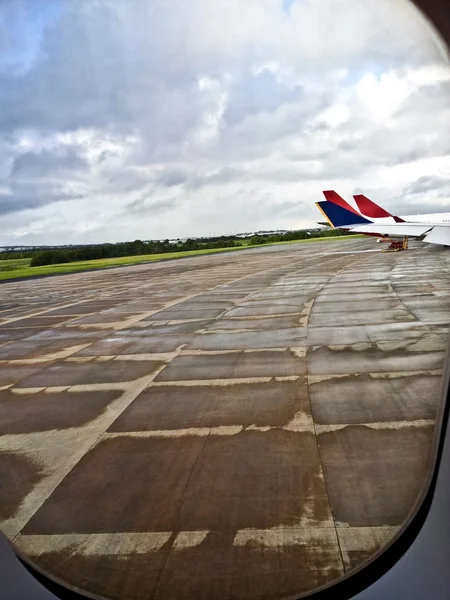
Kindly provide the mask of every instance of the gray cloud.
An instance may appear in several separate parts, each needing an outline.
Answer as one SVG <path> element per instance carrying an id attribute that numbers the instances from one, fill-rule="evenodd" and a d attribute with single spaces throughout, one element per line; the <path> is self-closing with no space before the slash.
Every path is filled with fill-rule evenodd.
<path id="1" fill-rule="evenodd" d="M 398 197 L 392 201 L 391 209 L 393 214 L 402 216 L 433 213 L 449 212 L 449 205 L 434 199 L 422 199 L 418 204 L 406 198 Z"/>
<path id="2" fill-rule="evenodd" d="M 11 170 L 11 177 L 42 177 L 66 171 L 78 172 L 88 169 L 89 165 L 87 161 L 78 154 L 75 148 L 71 147 L 57 148 L 55 151 L 45 150 L 38 152 L 29 151 L 15 158 Z"/>
<path id="3" fill-rule="evenodd" d="M 199 172 L 192 175 L 187 182 L 187 189 L 199 189 L 207 186 L 214 185 L 227 184 L 236 181 L 243 181 L 245 178 L 244 170 L 238 167 L 224 166 L 224 167 L 212 172 Z"/>
<path id="4" fill-rule="evenodd" d="M 404 193 L 412 195 L 419 194 L 431 191 L 444 189 L 450 191 L 450 178 L 445 178 L 438 176 L 423 176 L 418 178 L 415 182 L 405 188 Z"/>
<path id="5" fill-rule="evenodd" d="M 179 198 L 170 198 L 162 200 L 153 200 L 150 198 L 145 197 L 134 200 L 127 205 L 124 212 L 127 214 L 135 214 L 139 215 L 152 214 L 152 215 L 164 213 L 176 207 L 179 203 Z"/>
<path id="6" fill-rule="evenodd" d="M 149 184 L 151 177 L 131 168 L 126 168 L 124 165 L 124 168 L 113 172 L 110 176 L 106 175 L 103 184 L 103 189 L 117 193 L 126 193 L 144 189 Z"/>
<path id="7" fill-rule="evenodd" d="M 230 100 L 224 113 L 224 120 L 227 125 L 235 125 L 245 119 L 245 117 L 257 114 L 261 112 L 275 113 L 283 104 L 290 103 L 299 103 L 302 99 L 302 87 L 298 85 L 289 86 L 288 84 L 278 81 L 274 73 L 266 70 L 255 75 L 251 73 L 241 74 L 233 83 L 230 89 Z"/>
<path id="8" fill-rule="evenodd" d="M 167 168 L 156 175 L 155 182 L 165 187 L 172 187 L 177 186 L 187 181 L 188 177 L 184 170 L 179 168 Z"/>
<path id="9" fill-rule="evenodd" d="M 55 202 L 81 199 L 83 195 L 67 187 L 63 186 L 58 187 L 41 185 L 38 189 L 32 185 L 22 184 L 13 188 L 12 193 L 5 194 L 0 193 L 0 214 L 14 213 L 25 210 L 38 208 Z"/>

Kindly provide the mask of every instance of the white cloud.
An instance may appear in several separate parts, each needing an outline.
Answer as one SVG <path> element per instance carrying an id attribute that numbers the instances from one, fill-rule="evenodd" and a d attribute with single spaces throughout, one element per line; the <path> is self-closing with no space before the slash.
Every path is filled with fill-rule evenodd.
<path id="1" fill-rule="evenodd" d="M 371 72 L 364 75 L 358 84 L 357 91 L 360 100 L 365 107 L 370 111 L 372 120 L 378 124 L 382 124 L 389 123 L 391 119 L 402 106 L 414 89 L 412 82 L 394 72 L 382 73 L 379 78 Z"/>
<path id="2" fill-rule="evenodd" d="M 202 117 L 199 124 L 195 130 L 190 134 L 185 147 L 185 153 L 193 150 L 191 145 L 206 145 L 214 141 L 219 137 L 223 119 L 224 112 L 227 104 L 227 94 L 226 87 L 220 80 L 216 80 L 208 77 L 200 77 L 198 81 L 198 87 L 201 93 L 201 97 Z"/>
<path id="3" fill-rule="evenodd" d="M 341 103 L 336 103 L 328 108 L 316 118 L 317 121 L 322 122 L 331 127 L 335 127 L 344 123 L 349 120 L 350 114 L 349 108 L 345 105 Z"/>

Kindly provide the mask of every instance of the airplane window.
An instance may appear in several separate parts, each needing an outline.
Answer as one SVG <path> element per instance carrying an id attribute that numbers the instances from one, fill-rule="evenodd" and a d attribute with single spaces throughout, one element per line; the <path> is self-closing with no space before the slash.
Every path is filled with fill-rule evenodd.
<path id="1" fill-rule="evenodd" d="M 86 596 L 110 599 L 285 598 L 313 591 L 352 572 L 393 539 L 414 510 L 428 475 L 450 317 L 450 157 L 445 135 L 450 118 L 448 57 L 438 34 L 410 2 L 382 0 L 128 0 L 10 0 L 0 3 L 0 494 L 0 528 L 22 558 L 49 577 Z"/>

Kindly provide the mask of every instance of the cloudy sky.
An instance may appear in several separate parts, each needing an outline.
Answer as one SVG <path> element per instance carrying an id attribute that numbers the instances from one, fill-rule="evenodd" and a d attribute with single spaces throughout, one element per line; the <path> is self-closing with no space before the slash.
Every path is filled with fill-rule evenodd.
<path id="1" fill-rule="evenodd" d="M 364 193 L 398 214 L 450 210 L 450 73 L 441 44 L 421 15 L 405 0 L 126 0 L 0 0 L 0 243 L 68 243 L 180 237 L 265 229 L 306 227 L 321 219 L 313 202 L 323 199 L 320 190 L 333 188 L 349 199 L 353 193 Z"/>

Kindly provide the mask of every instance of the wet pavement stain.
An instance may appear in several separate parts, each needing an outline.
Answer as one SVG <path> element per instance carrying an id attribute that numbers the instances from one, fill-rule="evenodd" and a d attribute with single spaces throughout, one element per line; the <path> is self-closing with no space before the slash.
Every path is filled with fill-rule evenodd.
<path id="1" fill-rule="evenodd" d="M 264 433 L 250 431 L 228 436 L 191 437 L 164 439 L 120 436 L 101 442 L 87 454 L 70 473 L 24 528 L 23 534 L 99 533 L 111 531 L 115 523 L 120 522 L 122 531 L 171 531 L 178 528 L 185 530 L 226 530 L 247 527 L 266 528 L 286 524 L 299 524 L 305 516 L 309 524 L 313 518 L 329 524 L 329 509 L 315 440 L 312 434 L 272 430 Z M 315 504 L 305 515 L 305 499 Z"/>
<path id="2" fill-rule="evenodd" d="M 178 356 L 156 377 L 155 381 L 173 381 L 211 379 L 282 376 L 297 375 L 304 375 L 306 371 L 305 360 L 298 358 L 289 350 L 278 352 L 268 350 L 261 352 L 237 352 L 213 355 L 203 355 L 201 361 L 195 356 Z"/>
<path id="3" fill-rule="evenodd" d="M 373 556 L 375 552 L 385 547 L 398 531 L 398 527 L 395 526 L 391 527 L 387 526 L 385 527 L 337 528 L 337 533 L 339 540 L 339 544 L 343 557 L 346 572 L 351 571 Z"/>
<path id="4" fill-rule="evenodd" d="M 0 387 L 14 385 L 34 375 L 38 376 L 38 373 L 43 369 L 48 366 L 48 363 L 41 363 L 34 365 L 18 365 L 8 364 L 0 366 Z"/>
<path id="5" fill-rule="evenodd" d="M 116 391 L 82 392 L 72 392 L 48 393 L 40 392 L 32 394 L 16 394 L 9 390 L 0 391 L 0 412 L 2 416 L 0 422 L 0 435 L 20 434 L 83 426 L 101 414 L 109 404 L 120 396 L 121 392 Z"/>
<path id="6" fill-rule="evenodd" d="M 24 555 L 29 556 L 33 564 L 81 592 L 88 590 L 102 597 L 117 600 L 124 600 L 123 591 L 126 590 L 127 598 L 150 598 L 160 578 L 164 564 L 167 559 L 168 548 L 163 548 L 152 553 L 111 556 L 105 555 L 86 555 L 78 553 L 69 547 L 64 551 L 53 551 L 45 552 L 37 556 L 33 556 L 25 545 Z M 17 547 L 21 550 L 21 542 L 20 537 L 17 541 Z"/>
<path id="7" fill-rule="evenodd" d="M 411 510 L 424 484 L 428 468 L 433 430 L 432 425 L 416 429 L 374 430 L 364 426 L 355 425 L 317 436 L 333 515 L 337 523 L 347 524 L 349 526 L 378 526 L 401 525 Z"/>
<path id="8" fill-rule="evenodd" d="M 216 334 L 208 333 L 195 337 L 188 345 L 188 349 L 218 350 L 239 349 L 245 350 L 249 348 L 258 349 L 295 347 L 306 346 L 306 329 L 303 327 L 292 327 L 288 329 L 279 329 L 275 331 L 255 331 L 236 333 L 229 332 Z"/>
<path id="9" fill-rule="evenodd" d="M 311 570 L 308 561 L 308 542 L 289 544 L 289 539 L 284 540 L 282 535 L 278 537 L 278 545 L 265 545 L 255 537 L 237 545 L 233 533 L 209 532 L 203 541 L 193 549 L 171 550 L 153 597 L 163 600 L 170 598 L 185 599 L 224 597 L 230 599 L 272 597 L 285 597 L 314 588 L 331 578 L 339 576 L 342 572 L 339 562 L 339 553 L 336 541 L 328 536 L 315 540 L 316 550 L 316 568 Z"/>
<path id="10" fill-rule="evenodd" d="M 252 597 L 285 597 L 315 588 L 342 574 L 336 538 L 325 534 L 322 539 L 307 538 L 301 543 L 290 543 L 279 535 L 279 545 L 269 546 L 250 540 L 235 546 L 236 532 L 206 532 L 201 542 L 193 547 L 180 547 L 176 544 L 179 536 L 173 535 L 151 552 L 139 554 L 97 555 L 83 553 L 82 549 L 70 546 L 58 552 L 41 552 L 35 556 L 30 550 L 27 537 L 18 538 L 17 544 L 38 566 L 80 590 L 89 589 L 94 593 L 118 600 L 123 600 L 123 590 L 127 590 L 127 597 L 194 600 L 218 597 L 232 599 Z M 315 568 L 311 569 L 308 546 L 312 542 L 315 548 Z"/>
<path id="11" fill-rule="evenodd" d="M 215 427 L 227 425 L 258 426 L 282 426 L 288 423 L 300 409 L 309 413 L 309 405 L 306 380 L 291 382 L 274 382 L 250 384 L 239 384 L 234 386 L 182 387 L 151 387 L 144 391 L 115 422 L 108 431 L 117 432 L 178 429 L 200 427 Z"/>
<path id="12" fill-rule="evenodd" d="M 41 466 L 35 463 L 27 456 L 12 452 L 0 451 L 0 519 L 4 520 L 13 516 L 23 500 L 27 495 L 41 480 L 45 474 Z"/>
<path id="13" fill-rule="evenodd" d="M 156 361 L 114 361 L 104 364 L 96 363 L 80 364 L 69 362 L 62 362 L 56 363 L 37 374 L 29 377 L 20 383 L 19 386 L 24 388 L 60 386 L 72 386 L 78 384 L 121 382 L 132 381 L 156 371 L 164 364 Z"/>
<path id="14" fill-rule="evenodd" d="M 359 346 L 310 347 L 307 354 L 308 370 L 310 375 L 347 373 L 354 374 L 368 372 L 396 372 L 424 370 L 435 370 L 442 367 L 444 358 L 444 350 L 442 341 L 440 339 L 441 349 L 427 352 L 409 350 L 407 343 L 400 347 L 395 347 L 387 349 L 381 349 L 375 344 L 366 344 Z"/>
<path id="15" fill-rule="evenodd" d="M 411 374 L 393 378 L 374 377 L 368 374 L 325 379 L 327 380 L 309 384 L 309 390 L 313 418 L 316 423 L 339 423 L 354 424 L 371 422 L 428 419 L 434 419 L 441 399 L 441 375 Z"/>

